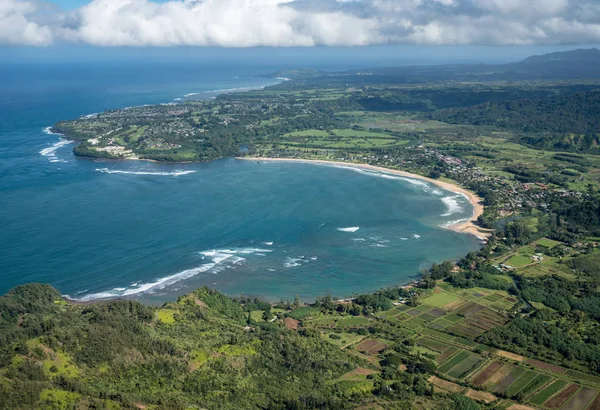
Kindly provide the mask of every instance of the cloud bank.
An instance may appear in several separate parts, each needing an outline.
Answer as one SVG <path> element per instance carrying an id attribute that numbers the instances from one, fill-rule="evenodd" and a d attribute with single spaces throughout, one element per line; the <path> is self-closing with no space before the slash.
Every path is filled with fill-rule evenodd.
<path id="1" fill-rule="evenodd" d="M 519 45 L 600 43 L 600 6 L 598 0 L 277 0 L 169 0 L 163 3 L 155 3 L 150 0 L 94 0 L 73 11 L 65 12 L 39 0 L 1 0 L 0 5 L 0 43 L 40 46 L 61 42 L 71 42 L 102 46 L 164 46 L 187 45 L 236 47 L 269 46 L 358 46 L 378 44 L 436 44 Z"/>

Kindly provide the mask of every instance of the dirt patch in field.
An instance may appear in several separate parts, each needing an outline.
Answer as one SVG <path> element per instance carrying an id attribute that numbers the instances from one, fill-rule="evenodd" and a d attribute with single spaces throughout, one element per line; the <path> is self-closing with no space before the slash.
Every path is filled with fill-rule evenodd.
<path id="1" fill-rule="evenodd" d="M 514 361 L 521 362 L 525 360 L 525 357 L 522 356 L 517 354 L 501 350 L 498 350 L 497 353 L 500 356 Z"/>
<path id="2" fill-rule="evenodd" d="M 438 308 L 435 308 L 428 311 L 428 313 L 432 315 L 440 317 L 440 316 L 444 316 L 446 313 L 447 312 L 442 309 Z"/>
<path id="3" fill-rule="evenodd" d="M 377 340 L 365 340 L 356 346 L 357 350 L 363 353 L 371 355 L 371 354 L 375 354 L 379 353 L 384 350 L 389 346 Z"/>
<path id="4" fill-rule="evenodd" d="M 432 376 L 427 380 L 436 387 L 449 392 L 458 393 L 462 392 L 464 389 L 464 387 L 459 385 L 442 379 L 435 376 Z"/>
<path id="5" fill-rule="evenodd" d="M 367 376 L 373 374 L 379 373 L 380 372 L 375 370 L 359 367 L 341 376 L 342 381 L 343 380 L 352 380 L 361 379 L 365 376 Z"/>
<path id="6" fill-rule="evenodd" d="M 491 393 L 469 389 L 465 395 L 475 400 L 484 402 L 486 404 L 494 401 L 497 400 L 497 397 Z"/>
<path id="7" fill-rule="evenodd" d="M 514 368 L 514 366 L 506 365 L 492 375 L 485 384 L 489 384 L 492 385 L 497 383 L 501 380 L 505 378 Z"/>
<path id="8" fill-rule="evenodd" d="M 208 305 L 203 301 L 199 299 L 195 299 L 194 301 L 196 305 L 202 308 L 208 308 Z"/>
<path id="9" fill-rule="evenodd" d="M 582 387 L 578 392 L 573 395 L 572 399 L 567 402 L 562 408 L 566 410 L 575 410 L 584 409 L 596 395 L 598 392 L 597 390 L 585 387 Z"/>
<path id="10" fill-rule="evenodd" d="M 520 404 L 514 404 L 512 405 L 505 410 L 535 410 L 535 408 L 528 406 Z"/>
<path id="11" fill-rule="evenodd" d="M 562 406 L 579 388 L 579 386 L 575 384 L 571 384 L 563 390 L 558 394 L 544 403 L 544 406 L 551 408 L 558 408 Z"/>
<path id="12" fill-rule="evenodd" d="M 478 386 L 480 386 L 484 384 L 496 371 L 502 367 L 502 363 L 496 362 L 494 362 L 489 365 L 480 373 L 473 379 L 473 383 Z"/>
<path id="13" fill-rule="evenodd" d="M 548 370 L 554 373 L 561 374 L 565 373 L 565 369 L 558 366 L 547 363 L 534 359 L 527 359 L 525 362 L 541 369 Z"/>
<path id="14" fill-rule="evenodd" d="M 600 396 L 599 394 L 588 408 L 587 410 L 600 410 Z"/>
<path id="15" fill-rule="evenodd" d="M 299 321 L 295 319 L 288 317 L 287 316 L 284 320 L 284 323 L 287 328 L 293 330 L 298 330 L 299 325 Z"/>
<path id="16" fill-rule="evenodd" d="M 450 347 L 444 351 L 441 355 L 437 357 L 436 361 L 438 364 L 442 364 L 444 362 L 458 350 L 458 349 L 454 347 Z"/>
<path id="17" fill-rule="evenodd" d="M 357 368 L 343 376 L 367 376 L 367 375 L 379 373 L 380 372 L 375 370 L 359 367 L 357 367 Z"/>

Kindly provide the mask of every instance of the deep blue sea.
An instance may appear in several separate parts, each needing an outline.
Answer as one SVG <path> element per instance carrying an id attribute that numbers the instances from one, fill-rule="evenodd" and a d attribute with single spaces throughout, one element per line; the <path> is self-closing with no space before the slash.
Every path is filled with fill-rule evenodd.
<path id="1" fill-rule="evenodd" d="M 60 120 L 125 106 L 171 102 L 181 98 L 211 98 L 220 90 L 266 86 L 277 81 L 253 76 L 274 71 L 279 67 L 184 64 L 57 64 L 0 64 L 0 267 L 0 293 L 27 282 L 48 282 L 70 297 L 85 300 L 112 297 L 136 297 L 156 304 L 206 284 L 230 295 L 257 295 L 271 300 L 299 298 L 307 300 L 329 293 L 339 297 L 404 283 L 433 262 L 454 259 L 480 247 L 476 237 L 439 228 L 448 221 L 467 218 L 473 210 L 465 198 L 424 183 L 375 172 L 329 166 L 225 159 L 203 164 L 162 164 L 134 161 L 99 161 L 73 157 L 72 144 L 43 130 Z"/>

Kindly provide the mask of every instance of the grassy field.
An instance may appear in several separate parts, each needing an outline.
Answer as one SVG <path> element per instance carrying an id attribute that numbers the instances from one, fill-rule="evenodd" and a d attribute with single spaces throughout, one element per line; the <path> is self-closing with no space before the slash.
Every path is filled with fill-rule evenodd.
<path id="1" fill-rule="evenodd" d="M 517 268 L 534 263 L 534 261 L 528 256 L 520 254 L 511 257 L 504 262 L 504 264 L 514 268 Z"/>
<path id="2" fill-rule="evenodd" d="M 369 324 L 370 322 L 367 318 L 361 317 L 351 317 L 346 316 L 348 317 L 343 317 L 338 320 L 337 323 L 337 327 L 348 327 L 361 326 Z"/>
<path id="3" fill-rule="evenodd" d="M 424 299 L 423 298 L 423 303 L 436 307 L 442 307 L 448 304 L 457 300 L 458 298 L 457 296 L 447 292 L 442 291 L 442 292 L 434 294 Z"/>

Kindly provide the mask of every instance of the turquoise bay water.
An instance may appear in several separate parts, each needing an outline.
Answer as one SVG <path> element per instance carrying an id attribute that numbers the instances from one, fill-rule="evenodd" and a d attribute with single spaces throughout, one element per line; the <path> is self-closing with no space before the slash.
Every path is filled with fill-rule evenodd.
<path id="1" fill-rule="evenodd" d="M 75 299 L 90 300 L 107 297 L 137 297 L 150 302 L 162 302 L 206 284 L 232 295 L 258 295 L 273 300 L 298 296 L 306 300 L 329 293 L 341 297 L 405 282 L 431 263 L 459 257 L 479 246 L 477 238 L 438 227 L 450 221 L 467 218 L 473 210 L 465 198 L 422 182 L 364 170 L 320 165 L 225 159 L 205 164 L 161 164 L 132 161 L 99 161 L 75 158 L 71 153 L 72 145 L 42 130 L 58 120 L 123 106 L 172 101 L 194 92 L 266 85 L 270 80 L 252 78 L 248 70 L 217 67 L 179 67 L 180 75 L 167 80 L 158 69 L 140 73 L 140 68 L 106 71 L 82 67 L 50 71 L 3 67 L 0 74 L 11 80 L 0 87 L 0 293 L 25 282 L 48 282 Z"/>

